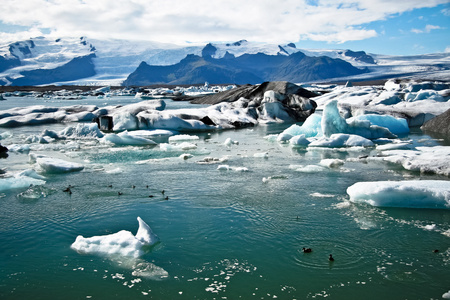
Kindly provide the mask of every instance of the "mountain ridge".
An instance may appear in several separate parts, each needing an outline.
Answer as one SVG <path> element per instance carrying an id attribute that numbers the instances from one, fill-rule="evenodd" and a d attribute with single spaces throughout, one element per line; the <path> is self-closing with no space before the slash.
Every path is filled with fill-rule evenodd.
<path id="1" fill-rule="evenodd" d="M 258 65 L 248 66 L 253 61 L 262 61 L 262 57 L 272 56 L 269 63 L 278 65 L 273 73 L 277 77 L 270 80 L 297 80 L 298 76 L 287 74 L 304 73 L 302 82 L 338 80 L 369 80 L 375 78 L 393 78 L 400 76 L 443 79 L 449 78 L 450 62 L 450 53 L 441 53 L 408 57 L 370 54 L 363 51 L 343 50 L 298 49 L 294 43 L 279 45 L 249 42 L 244 39 L 233 43 L 210 43 L 200 46 L 180 46 L 169 44 L 120 40 L 92 40 L 85 37 L 77 38 L 64 38 L 55 40 L 43 37 L 39 37 L 23 41 L 18 41 L 7 44 L 0 44 L 0 85 L 13 85 L 24 84 L 32 81 L 25 79 L 32 74 L 59 74 L 64 66 L 78 57 L 75 61 L 83 62 L 82 57 L 89 57 L 92 64 L 85 64 L 87 72 L 78 72 L 79 76 L 47 76 L 43 84 L 68 85 L 120 85 L 144 62 L 149 65 L 158 66 L 168 66 L 178 64 L 189 55 L 195 55 L 207 60 L 209 65 L 203 65 L 201 69 L 195 69 L 199 78 L 201 73 L 210 73 L 216 70 L 220 76 L 231 80 L 243 77 L 244 73 L 235 74 L 235 62 L 247 64 L 243 71 L 258 69 Z M 333 69 L 328 58 L 340 59 L 360 69 L 368 71 L 358 75 L 341 73 L 334 70 L 335 78 L 323 75 L 318 65 L 314 72 L 309 72 L 300 66 L 296 68 L 287 62 L 282 66 L 274 61 L 289 57 L 294 60 L 303 54 L 297 54 L 302 53 L 308 57 L 329 57 L 314 60 L 322 62 L 324 67 Z M 185 82 L 194 75 L 185 74 L 167 82 L 177 82 L 173 80 L 183 77 Z M 252 71 L 253 76 L 262 79 L 266 77 Z M 224 67 L 230 67 L 233 73 L 228 75 Z M 270 70 L 270 66 L 264 65 L 259 70 Z"/>

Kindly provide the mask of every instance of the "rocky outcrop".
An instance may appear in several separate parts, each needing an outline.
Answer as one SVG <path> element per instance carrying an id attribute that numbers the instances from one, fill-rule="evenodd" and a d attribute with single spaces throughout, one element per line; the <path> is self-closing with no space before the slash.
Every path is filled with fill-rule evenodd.
<path id="1" fill-rule="evenodd" d="M 425 132 L 432 132 L 437 133 L 450 137 L 450 109 L 445 112 L 440 115 L 439 115 L 428 121 L 421 126 L 421 129 Z"/>
<path id="2" fill-rule="evenodd" d="M 280 94 L 285 95 L 289 98 L 289 95 L 295 95 L 300 97 L 309 98 L 314 97 L 319 95 L 290 82 L 284 81 L 276 81 L 272 82 L 265 82 L 259 85 L 246 85 L 238 87 L 237 88 L 219 93 L 209 95 L 192 100 L 191 103 L 198 104 L 215 104 L 223 102 L 233 102 L 239 100 L 240 98 L 251 99 L 258 98 L 262 100 L 264 93 L 270 90 Z"/>
<path id="3" fill-rule="evenodd" d="M 265 108 L 263 107 L 277 103 L 289 116 L 293 121 L 304 121 L 310 114 L 314 113 L 317 104 L 308 98 L 317 96 L 317 94 L 292 83 L 283 81 L 277 82 L 265 82 L 259 85 L 247 85 L 223 92 L 206 96 L 192 100 L 191 103 L 202 104 L 218 104 L 224 102 L 234 102 L 238 100 L 244 101 L 248 107 L 257 109 L 261 111 Z"/>
<path id="4" fill-rule="evenodd" d="M 3 146 L 0 143 L 0 158 L 4 158 L 8 157 L 8 153 L 7 155 L 8 150 L 7 147 Z M 0 175 L 1 173 L 1 168 L 0 170 Z"/>

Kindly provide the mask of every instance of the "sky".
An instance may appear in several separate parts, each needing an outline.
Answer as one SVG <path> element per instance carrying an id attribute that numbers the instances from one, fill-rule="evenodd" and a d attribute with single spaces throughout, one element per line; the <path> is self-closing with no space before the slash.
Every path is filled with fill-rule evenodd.
<path id="1" fill-rule="evenodd" d="M 252 42 L 262 42 L 272 44 L 295 43 L 299 49 L 341 49 L 362 50 L 370 53 L 396 55 L 411 55 L 433 53 L 450 52 L 450 0 L 269 0 L 92 0 L 2 0 L 0 12 L 0 44 L 41 36 L 48 36 L 56 39 L 70 36 L 97 39 L 111 39 L 142 40 L 183 45 L 229 42 L 245 39 Z"/>

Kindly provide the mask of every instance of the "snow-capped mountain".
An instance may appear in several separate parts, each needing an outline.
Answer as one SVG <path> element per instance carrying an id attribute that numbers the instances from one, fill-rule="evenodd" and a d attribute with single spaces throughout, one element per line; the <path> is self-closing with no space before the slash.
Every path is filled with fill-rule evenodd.
<path id="1" fill-rule="evenodd" d="M 333 64 L 341 60 L 364 72 L 338 72 L 327 74 L 322 74 L 316 78 L 309 77 L 304 81 L 337 80 L 364 80 L 376 78 L 413 77 L 432 79 L 448 79 L 450 70 L 450 53 L 443 53 L 415 56 L 393 56 L 369 54 L 362 51 L 340 50 L 308 50 L 295 48 L 295 44 L 278 45 L 250 42 L 243 40 L 233 43 L 227 43 L 187 46 L 149 42 L 117 40 L 92 40 L 84 37 L 78 38 L 63 38 L 54 40 L 43 37 L 39 37 L 7 44 L 0 44 L 0 85 L 32 85 L 55 84 L 100 85 L 121 85 L 143 62 L 149 66 L 170 66 L 179 64 L 190 54 L 201 58 L 208 57 L 215 62 L 234 57 L 242 61 L 242 56 L 266 54 L 271 60 L 275 57 L 285 58 L 290 57 L 294 58 L 300 52 L 312 58 L 325 57 L 334 59 L 326 63 Z M 284 78 L 302 78 L 289 76 L 284 73 Z M 296 69 L 293 65 L 288 67 Z"/>

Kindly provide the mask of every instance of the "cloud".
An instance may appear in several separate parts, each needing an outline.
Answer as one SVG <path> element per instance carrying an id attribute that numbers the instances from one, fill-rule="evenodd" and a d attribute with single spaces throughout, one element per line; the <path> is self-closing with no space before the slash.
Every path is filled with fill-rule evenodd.
<path id="1" fill-rule="evenodd" d="M 416 28 L 411 29 L 411 32 L 418 34 L 423 33 L 429 33 L 432 31 L 430 30 L 443 29 L 442 27 L 433 25 L 426 25 L 424 29 L 414 29 Z"/>
<path id="2" fill-rule="evenodd" d="M 91 38 L 110 38 L 161 41 L 180 44 L 185 42 L 202 43 L 209 41 L 232 41 L 244 38 L 253 41 L 272 42 L 276 43 L 296 41 L 306 39 L 339 43 L 370 38 L 378 35 L 376 31 L 367 27 L 371 22 L 385 20 L 391 16 L 422 7 L 433 7 L 448 0 L 404 0 L 400 1 L 382 0 L 344 0 L 340 1 L 328 0 L 313 1 L 309 0 L 280 0 L 276 1 L 264 0 L 169 0 L 159 1 L 135 0 L 2 0 L 0 19 L 3 23 L 33 27 L 37 31 L 43 32 L 49 30 L 54 37 L 75 36 L 87 36 Z M 438 29 L 431 27 L 425 30 Z"/>

